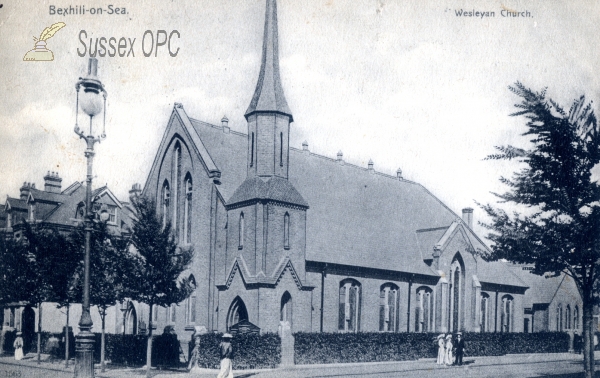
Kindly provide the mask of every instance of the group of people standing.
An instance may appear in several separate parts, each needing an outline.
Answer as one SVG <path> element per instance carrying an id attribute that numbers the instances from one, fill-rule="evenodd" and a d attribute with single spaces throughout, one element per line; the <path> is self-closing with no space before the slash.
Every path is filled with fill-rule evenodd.
<path id="1" fill-rule="evenodd" d="M 461 332 L 458 332 L 454 339 L 452 334 L 441 334 L 437 336 L 438 349 L 437 364 L 449 366 L 454 365 L 463 365 L 463 357 L 465 349 L 465 344 Z"/>

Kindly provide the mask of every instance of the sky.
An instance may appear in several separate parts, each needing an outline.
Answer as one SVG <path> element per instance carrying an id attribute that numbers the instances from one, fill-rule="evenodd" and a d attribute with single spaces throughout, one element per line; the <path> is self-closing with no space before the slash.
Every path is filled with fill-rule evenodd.
<path id="1" fill-rule="evenodd" d="M 505 191 L 497 179 L 519 168 L 514 163 L 483 160 L 498 145 L 528 146 L 523 118 L 509 116 L 519 100 L 507 87 L 518 81 L 537 91 L 547 88 L 548 95 L 567 108 L 579 95 L 600 102 L 599 54 L 595 51 L 599 43 L 600 3 L 595 1 L 488 1 L 278 0 L 280 70 L 285 95 L 293 115 L 290 145 L 299 149 L 305 140 L 312 152 L 334 158 L 341 149 L 347 162 L 366 167 L 372 158 L 375 170 L 393 175 L 401 167 L 405 178 L 420 183 L 459 215 L 463 207 L 475 207 L 475 221 L 486 221 L 477 203 L 495 203 L 493 192 Z M 74 132 L 77 79 L 84 75 L 89 55 L 79 38 L 84 29 L 86 48 L 90 38 L 133 38 L 133 56 L 99 57 L 99 77 L 107 89 L 106 139 L 96 146 L 94 188 L 106 184 L 124 201 L 132 184 L 145 182 L 175 102 L 180 102 L 190 117 L 218 125 L 225 114 L 232 129 L 246 133 L 245 111 L 254 91 L 260 66 L 265 0 L 133 1 L 128 2 L 84 0 L 0 1 L 0 104 L 0 205 L 8 195 L 16 197 L 23 182 L 33 182 L 41 189 L 46 171 L 57 171 L 63 179 L 63 187 L 85 179 L 84 143 Z M 44 28 L 58 22 L 67 24 L 46 42 L 55 60 L 29 63 L 22 60 Z M 157 48 L 149 41 L 156 38 L 160 29 L 171 35 L 171 50 L 178 53 L 171 57 L 166 45 Z M 58 9 L 85 6 L 87 14 L 58 14 Z M 503 17 L 507 10 L 518 11 L 519 17 Z M 90 14 L 91 9 L 103 8 L 102 14 Z M 484 230 L 478 225 L 475 230 L 484 236 Z"/>

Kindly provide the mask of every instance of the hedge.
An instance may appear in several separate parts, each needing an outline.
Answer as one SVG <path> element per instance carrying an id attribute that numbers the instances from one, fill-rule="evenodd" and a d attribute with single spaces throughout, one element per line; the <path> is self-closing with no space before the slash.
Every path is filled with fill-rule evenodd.
<path id="1" fill-rule="evenodd" d="M 237 335 L 232 339 L 232 344 L 234 356 L 233 361 L 233 368 L 237 370 L 245 369 L 264 368 L 275 368 L 280 364 L 281 358 L 281 342 L 280 338 L 277 334 L 269 333 L 261 335 Z M 200 343 L 202 351 L 199 362 L 199 366 L 206 368 L 212 368 L 216 369 L 220 367 L 219 345 L 221 341 L 221 334 L 208 334 L 200 336 Z"/>
<path id="2" fill-rule="evenodd" d="M 295 364 L 304 364 L 367 362 L 415 360 L 421 358 L 433 358 L 437 356 L 437 349 L 436 334 L 428 333 L 295 333 Z M 507 354 L 540 353 L 551 353 L 568 352 L 569 346 L 569 334 L 560 332 L 546 332 L 542 333 L 462 333 L 465 341 L 465 356 L 495 356 Z"/>

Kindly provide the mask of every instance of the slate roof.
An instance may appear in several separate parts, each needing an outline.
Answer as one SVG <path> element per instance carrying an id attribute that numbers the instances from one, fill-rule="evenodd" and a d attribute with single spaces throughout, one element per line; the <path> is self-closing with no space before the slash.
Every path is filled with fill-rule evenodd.
<path id="1" fill-rule="evenodd" d="M 564 280 L 566 276 L 562 274 L 558 276 L 550 277 L 537 275 L 528 270 L 523 270 L 523 266 L 514 264 L 511 264 L 503 263 L 513 274 L 517 276 L 529 286 L 529 288 L 526 292 L 523 303 L 524 307 L 531 307 L 533 303 L 546 304 L 550 304 Z"/>
<path id="2" fill-rule="evenodd" d="M 266 181 L 258 177 L 252 177 L 247 179 L 237 188 L 232 197 L 228 200 L 228 205 L 232 205 L 255 200 L 267 199 L 296 205 L 307 208 L 308 204 L 288 180 L 276 176 L 270 178 Z"/>
<path id="3" fill-rule="evenodd" d="M 6 203 L 7 202 L 11 208 L 16 209 L 20 209 L 27 210 L 27 204 L 25 200 L 20 200 L 22 199 L 18 198 L 7 197 Z"/>
<path id="4" fill-rule="evenodd" d="M 424 235 L 418 235 L 417 230 L 437 228 L 443 234 L 442 229 L 448 227 L 459 217 L 421 185 L 407 180 L 402 180 L 350 164 L 341 164 L 335 160 L 290 147 L 289 181 L 309 207 L 307 211 L 307 233 L 306 260 L 393 270 L 430 275 L 437 275 L 423 260 L 421 253 L 426 253 L 423 239 Z M 232 131 L 227 133 L 220 127 L 192 119 L 191 123 L 221 173 L 219 192 L 227 205 L 250 197 L 246 194 L 236 193 L 246 178 L 247 135 Z M 478 238 L 469 234 L 471 241 L 478 242 Z M 260 185 L 255 182 L 256 186 L 247 191 L 252 192 Z"/>

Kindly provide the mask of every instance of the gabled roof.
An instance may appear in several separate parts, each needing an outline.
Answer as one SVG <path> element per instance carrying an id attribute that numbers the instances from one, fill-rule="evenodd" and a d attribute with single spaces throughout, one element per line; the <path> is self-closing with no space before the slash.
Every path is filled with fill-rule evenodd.
<path id="1" fill-rule="evenodd" d="M 560 286 L 564 284 L 566 275 L 562 274 L 557 276 L 532 274 L 530 270 L 524 269 L 524 266 L 515 264 L 503 263 L 513 274 L 517 276 L 531 288 L 526 293 L 523 303 L 525 307 L 530 307 L 534 304 L 547 304 L 551 303 L 554 297 L 559 290 Z"/>
<path id="2" fill-rule="evenodd" d="M 25 200 L 22 200 L 18 198 L 15 198 L 9 197 L 7 195 L 7 199 L 5 204 L 5 208 L 8 209 L 18 209 L 27 210 L 27 204 Z"/>
<path id="3" fill-rule="evenodd" d="M 39 201 L 57 204 L 64 202 L 64 201 L 67 196 L 61 193 L 54 193 L 41 190 L 33 188 L 30 188 L 28 197 L 27 201 Z"/>

